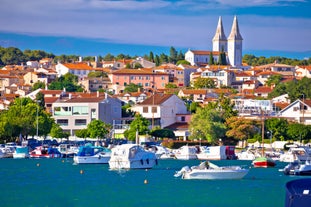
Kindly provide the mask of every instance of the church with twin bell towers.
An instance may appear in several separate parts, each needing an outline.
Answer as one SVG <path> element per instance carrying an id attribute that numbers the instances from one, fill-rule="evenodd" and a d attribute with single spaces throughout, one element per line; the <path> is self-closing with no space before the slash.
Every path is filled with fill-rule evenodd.
<path id="1" fill-rule="evenodd" d="M 212 40 L 212 51 L 192 50 L 188 50 L 185 55 L 185 59 L 192 64 L 190 65 L 195 65 L 200 66 L 208 64 L 210 57 L 210 53 L 212 53 L 214 60 L 214 62 L 218 62 L 219 58 L 221 52 L 225 52 L 227 61 L 227 63 L 233 67 L 238 67 L 242 66 L 242 45 L 243 39 L 240 33 L 239 28 L 237 17 L 235 15 L 233 22 L 230 34 L 229 33 L 228 39 L 225 34 L 222 22 L 222 18 L 220 16 L 219 18 L 215 34 Z"/>

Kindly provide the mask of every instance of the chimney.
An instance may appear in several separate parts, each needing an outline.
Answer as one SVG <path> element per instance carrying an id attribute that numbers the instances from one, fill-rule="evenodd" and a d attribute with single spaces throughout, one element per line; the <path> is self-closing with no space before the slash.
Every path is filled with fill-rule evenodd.
<path id="1" fill-rule="evenodd" d="M 99 97 L 99 91 L 97 91 L 97 97 Z"/>
<path id="2" fill-rule="evenodd" d="M 82 56 L 79 56 L 79 62 L 82 62 Z"/>

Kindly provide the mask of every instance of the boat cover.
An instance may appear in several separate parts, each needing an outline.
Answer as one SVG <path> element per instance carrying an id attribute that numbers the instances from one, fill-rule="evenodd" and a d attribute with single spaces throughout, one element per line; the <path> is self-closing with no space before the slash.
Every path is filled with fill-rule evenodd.
<path id="1" fill-rule="evenodd" d="M 303 179 L 293 180 L 286 183 L 286 194 L 285 207 L 310 207 L 311 201 L 311 179 L 309 178 L 305 178 L 307 179 Z"/>

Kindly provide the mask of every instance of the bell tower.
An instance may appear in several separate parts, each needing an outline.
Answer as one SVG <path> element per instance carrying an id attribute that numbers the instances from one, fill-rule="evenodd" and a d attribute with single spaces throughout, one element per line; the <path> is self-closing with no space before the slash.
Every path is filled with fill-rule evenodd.
<path id="1" fill-rule="evenodd" d="M 220 16 L 218 22 L 218 23 L 215 35 L 212 41 L 213 43 L 213 51 L 218 52 L 222 52 L 222 51 L 226 52 L 227 50 L 227 39 L 225 35 L 222 22 L 222 18 Z"/>
<path id="2" fill-rule="evenodd" d="M 238 23 L 237 17 L 235 15 L 233 22 L 231 32 L 228 38 L 228 54 L 230 65 L 235 66 L 241 66 L 242 64 L 242 43 L 243 39 L 240 33 Z"/>

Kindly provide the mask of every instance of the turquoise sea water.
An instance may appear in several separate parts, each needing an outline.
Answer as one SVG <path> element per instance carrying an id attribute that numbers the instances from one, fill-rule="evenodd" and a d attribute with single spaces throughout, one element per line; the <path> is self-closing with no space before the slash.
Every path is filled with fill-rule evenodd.
<path id="1" fill-rule="evenodd" d="M 278 163 L 276 168 L 252 168 L 245 178 L 238 180 L 184 180 L 173 176 L 175 172 L 185 165 L 196 165 L 201 162 L 197 160 L 186 161 L 176 160 L 160 160 L 158 165 L 154 169 L 146 170 L 110 171 L 108 165 L 74 165 L 72 159 L 0 159 L 0 206 L 5 207 L 11 206 L 40 207 L 78 207 L 82 206 L 95 207 L 103 206 L 108 207 L 142 206 L 155 207 L 163 206 L 212 207 L 239 207 L 243 206 L 256 207 L 283 207 L 285 202 L 285 185 L 288 181 L 302 177 L 286 176 L 277 170 L 284 167 L 287 163 Z M 213 161 L 219 165 L 242 165 L 251 167 L 251 161 Z M 147 180 L 147 185 L 143 182 Z"/>

